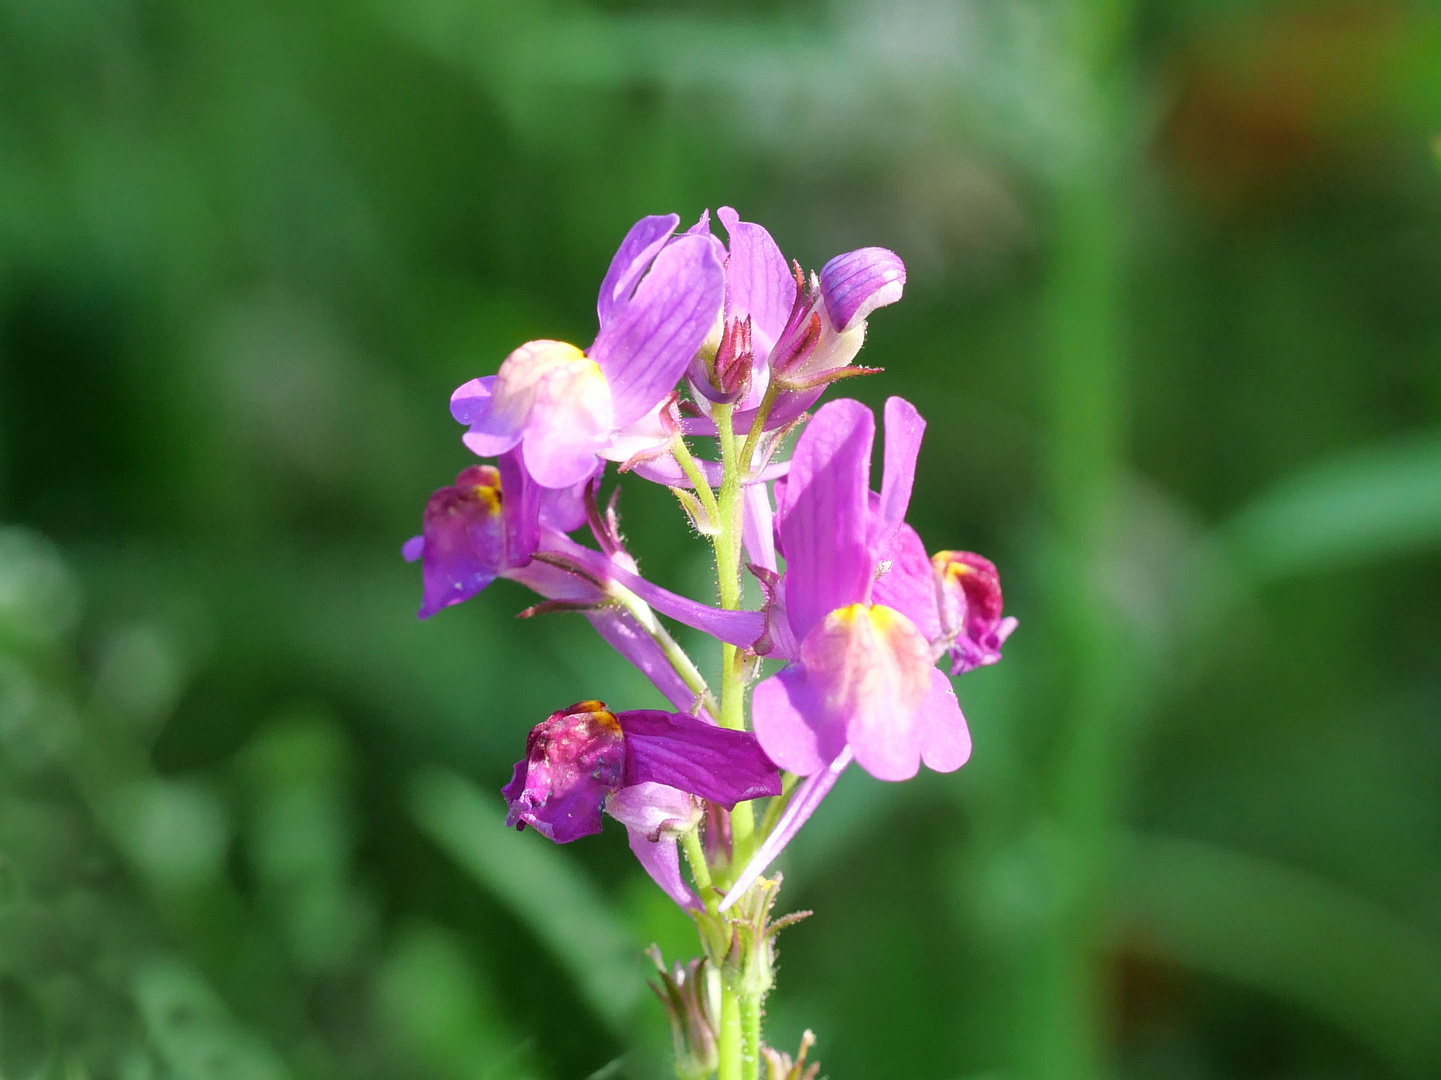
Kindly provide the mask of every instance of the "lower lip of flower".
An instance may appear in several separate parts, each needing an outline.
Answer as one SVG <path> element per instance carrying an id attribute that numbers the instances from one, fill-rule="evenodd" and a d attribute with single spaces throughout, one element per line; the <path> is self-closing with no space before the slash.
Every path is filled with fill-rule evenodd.
<path id="1" fill-rule="evenodd" d="M 592 412 L 610 412 L 611 394 L 609 385 L 599 365 L 575 346 L 565 342 L 542 340 L 527 343 L 514 350 L 498 370 L 494 389 L 493 410 L 512 424 L 520 425 L 537 405 L 562 406 L 568 409 L 585 409 Z"/>
<path id="2" fill-rule="evenodd" d="M 903 614 L 883 605 L 854 604 L 831 612 L 802 645 L 802 663 L 826 688 L 827 709 L 839 718 L 882 708 L 907 713 L 920 707 L 929 689 L 930 647 L 915 625 Z"/>

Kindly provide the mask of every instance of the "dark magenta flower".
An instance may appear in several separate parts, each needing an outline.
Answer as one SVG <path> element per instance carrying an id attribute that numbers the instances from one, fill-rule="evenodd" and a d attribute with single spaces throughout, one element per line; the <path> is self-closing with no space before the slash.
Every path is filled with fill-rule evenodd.
<path id="1" fill-rule="evenodd" d="M 664 449 L 677 432 L 668 417 L 673 389 L 717 322 L 723 303 L 724 275 L 714 238 L 695 232 L 674 236 L 680 218 L 673 214 L 643 218 L 627 233 L 603 281 L 598 301 L 599 333 L 586 352 L 564 342 L 541 340 L 522 345 L 507 357 L 496 375 L 472 380 L 456 390 L 450 403 L 455 420 L 470 427 L 463 440 L 478 456 L 491 457 L 519 447 L 529 473 L 545 488 L 567 488 L 588 478 L 601 456 L 620 461 Z"/>
<path id="2" fill-rule="evenodd" d="M 507 823 L 515 827 L 529 825 L 556 842 L 563 843 L 601 831 L 601 812 L 608 797 L 640 784 L 671 788 L 730 808 L 740 801 L 780 793 L 780 776 L 751 733 L 720 728 L 690 715 L 651 710 L 612 713 L 599 701 L 584 701 L 553 714 L 530 731 L 525 759 L 517 763 L 512 781 L 502 790 L 510 807 Z M 645 829 L 647 835 L 658 835 L 668 821 L 683 817 L 690 826 L 690 811 L 678 812 L 674 801 L 623 798 L 618 805 L 634 827 Z"/>
<path id="3" fill-rule="evenodd" d="M 951 675 L 958 675 L 982 666 L 996 664 L 1001 658 L 1001 647 L 1018 623 L 1014 617 L 1002 617 L 1003 601 L 997 569 L 990 560 L 971 552 L 941 551 L 932 556 L 931 562 L 938 580 L 941 624 L 950 640 Z"/>
<path id="4" fill-rule="evenodd" d="M 554 842 L 564 843 L 601 831 L 603 809 L 627 826 L 631 847 L 652 877 L 682 906 L 691 906 L 695 897 L 680 874 L 676 838 L 700 821 L 700 798 L 731 809 L 738 802 L 781 792 L 781 776 L 751 733 L 720 728 L 690 715 L 651 710 L 612 713 L 599 701 L 584 701 L 554 713 L 530 732 L 526 755 L 503 790 L 509 809 L 506 823 L 520 829 L 529 825 Z"/>

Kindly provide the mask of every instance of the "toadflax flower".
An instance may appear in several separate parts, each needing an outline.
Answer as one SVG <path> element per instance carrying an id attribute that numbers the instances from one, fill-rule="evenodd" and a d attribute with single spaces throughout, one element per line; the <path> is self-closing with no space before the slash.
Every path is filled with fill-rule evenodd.
<path id="1" fill-rule="evenodd" d="M 730 808 L 738 802 L 781 792 L 780 774 L 750 733 L 721 728 L 689 715 L 652 710 L 611 713 L 602 702 L 583 701 L 556 712 L 530 731 L 525 752 L 503 794 L 509 807 L 506 824 L 522 829 L 528 825 L 556 843 L 565 843 L 600 831 L 603 808 L 627 827 L 632 849 L 653 878 L 683 907 L 696 904 L 694 894 L 680 875 L 676 839 L 701 819 L 700 798 Z"/>
<path id="2" fill-rule="evenodd" d="M 408 541 L 403 550 L 407 560 L 422 562 L 423 594 L 419 617 L 423 619 L 476 595 L 499 576 L 515 577 L 530 585 L 544 570 L 527 575 L 523 572 L 540 546 L 542 525 L 547 525 L 564 534 L 580 527 L 587 520 L 583 494 L 589 475 L 568 489 L 545 489 L 531 481 L 517 453 L 504 454 L 497 465 L 469 466 L 457 475 L 455 484 L 436 490 L 425 506 L 423 534 Z"/>
<path id="3" fill-rule="evenodd" d="M 852 400 L 838 400 L 820 409 L 798 441 L 788 478 L 778 488 L 777 531 L 787 570 L 773 590 L 771 641 L 790 664 L 754 689 L 754 728 L 764 750 L 783 768 L 808 777 L 724 901 L 731 904 L 778 854 L 853 759 L 879 779 L 902 780 L 914 775 L 922 762 L 941 773 L 959 768 L 970 757 L 971 739 L 949 679 L 933 665 L 944 652 L 970 648 L 965 617 L 975 609 L 973 628 L 998 660 L 1000 643 L 1015 621 L 999 620 L 999 583 L 992 565 L 976 556 L 942 553 L 933 564 L 905 519 L 924 422 L 911 404 L 895 396 L 887 401 L 883 483 L 879 495 L 870 490 L 869 479 L 875 420 L 869 409 Z M 972 573 L 980 584 L 973 604 L 959 583 Z M 965 571 L 948 569 L 960 559 Z"/>
<path id="4" fill-rule="evenodd" d="M 942 625 L 952 643 L 948 649 L 952 662 L 950 674 L 958 675 L 979 667 L 997 663 L 1001 658 L 1001 647 L 1017 624 L 1015 617 L 1002 617 L 1003 600 L 997 569 L 989 559 L 971 552 L 941 551 L 930 558 L 940 586 L 939 609 Z"/>
<path id="5" fill-rule="evenodd" d="M 480 457 L 494 457 L 519 446 L 528 471 L 542 487 L 566 488 L 585 480 L 595 469 L 599 456 L 621 461 L 665 449 L 676 433 L 666 411 L 673 389 L 714 326 L 722 307 L 725 277 L 713 238 L 695 232 L 673 236 L 680 219 L 675 214 L 643 218 L 627 233 L 602 283 L 598 303 L 599 333 L 586 352 L 566 342 L 543 340 L 526 343 L 508 355 L 496 375 L 471 380 L 456 390 L 451 399 L 452 415 L 470 429 L 462 439 Z"/>
<path id="6" fill-rule="evenodd" d="M 879 247 L 862 248 L 836 256 L 808 278 L 787 261 L 768 231 L 758 224 L 742 221 L 731 207 L 722 207 L 717 213 L 728 234 L 723 325 L 714 358 L 693 363 L 688 374 L 699 401 L 736 401 L 739 430 L 747 429 L 768 387 L 773 381 L 782 392 L 767 424 L 773 427 L 789 422 L 810 406 L 828 382 L 869 369 L 848 368 L 864 342 L 867 317 L 877 308 L 900 300 L 906 279 L 905 265 L 895 253 Z M 713 434 L 707 420 L 685 421 L 689 434 Z"/>
<path id="7" fill-rule="evenodd" d="M 420 619 L 474 596 L 499 576 L 519 582 L 545 598 L 546 603 L 530 611 L 564 609 L 581 611 L 603 637 L 652 681 L 678 709 L 691 710 L 695 698 L 638 615 L 617 602 L 625 589 L 659 612 L 737 645 L 751 645 L 763 632 L 765 618 L 754 612 L 725 611 L 676 595 L 643 579 L 622 544 L 614 524 L 601 521 L 594 497 L 598 476 L 569 489 L 546 489 L 531 479 L 517 450 L 501 456 L 496 466 L 470 466 L 457 476 L 456 483 L 433 492 L 426 506 L 423 533 L 407 542 L 402 550 L 408 561 L 422 561 L 423 592 Z M 599 552 L 575 542 L 566 534 L 588 521 L 603 550 Z"/>
<path id="8" fill-rule="evenodd" d="M 789 770 L 806 776 L 821 770 L 850 746 L 862 767 L 883 780 L 902 780 L 914 775 L 922 760 L 940 772 L 958 768 L 969 753 L 969 736 L 948 679 L 934 667 L 932 644 L 925 631 L 936 624 L 934 579 L 927 563 L 924 592 L 896 589 L 881 598 L 872 594 L 891 572 L 906 579 L 909 568 L 885 560 L 905 517 L 924 422 L 910 404 L 894 397 L 887 404 L 885 471 L 880 496 L 870 493 L 869 477 L 874 421 L 871 411 L 856 401 L 840 400 L 821 408 L 799 440 L 779 502 L 778 532 L 787 568 L 782 584 L 793 662 L 755 689 L 756 733 L 772 758 Z"/>

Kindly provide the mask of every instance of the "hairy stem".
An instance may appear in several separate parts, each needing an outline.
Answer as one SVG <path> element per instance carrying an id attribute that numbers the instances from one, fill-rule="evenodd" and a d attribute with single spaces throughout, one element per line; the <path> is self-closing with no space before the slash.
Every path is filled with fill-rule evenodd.
<path id="1" fill-rule="evenodd" d="M 667 660 L 685 684 L 696 696 L 701 705 L 714 717 L 720 717 L 720 708 L 710 689 L 692 659 L 667 631 L 649 606 L 631 591 L 614 582 L 610 584 L 613 598 L 630 613 L 661 649 Z"/>
<path id="2" fill-rule="evenodd" d="M 709 915 L 716 917 L 718 902 L 711 875 L 709 866 L 700 837 L 699 828 L 692 828 L 682 836 L 682 842 L 687 859 L 690 865 L 695 885 Z"/>
<path id="3" fill-rule="evenodd" d="M 760 993 L 743 991 L 740 996 L 739 1004 L 742 1033 L 742 1080 L 759 1080 L 762 1006 Z"/>
<path id="4" fill-rule="evenodd" d="M 717 1045 L 719 1065 L 716 1080 L 744 1080 L 743 1061 L 744 1057 L 740 1000 L 736 991 L 723 983 L 721 995 L 721 1007 Z"/>
<path id="5" fill-rule="evenodd" d="M 694 486 L 699 500 L 713 521 L 719 517 L 719 511 L 715 495 L 708 481 L 700 469 L 683 439 L 677 439 L 672 449 L 674 457 Z"/>
<path id="6" fill-rule="evenodd" d="M 720 606 L 728 610 L 739 609 L 741 597 L 740 568 L 742 474 L 736 438 L 733 427 L 733 406 L 717 405 L 712 412 L 717 428 L 723 471 L 717 518 L 719 529 L 714 541 Z M 745 683 L 742 668 L 743 654 L 736 646 L 722 644 L 721 704 L 721 726 L 737 730 L 745 729 Z M 732 867 L 742 867 L 749 859 L 754 846 L 754 819 L 751 805 L 747 802 L 736 805 L 731 814 L 733 852 Z"/>
<path id="7" fill-rule="evenodd" d="M 740 460 L 749 474 L 756 449 L 763 434 L 766 423 L 779 394 L 779 390 L 773 382 L 768 388 L 756 413 L 740 455 Z"/>

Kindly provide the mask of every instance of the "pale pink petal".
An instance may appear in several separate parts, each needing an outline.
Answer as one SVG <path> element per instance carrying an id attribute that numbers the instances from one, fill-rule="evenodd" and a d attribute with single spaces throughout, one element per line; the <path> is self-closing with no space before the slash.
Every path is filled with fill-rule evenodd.
<path id="1" fill-rule="evenodd" d="M 968 728 L 949 678 L 939 669 L 932 668 L 930 679 L 930 690 L 921 711 L 920 738 L 922 758 L 927 767 L 937 772 L 950 772 L 962 767 L 970 757 L 972 746 Z"/>
<path id="2" fill-rule="evenodd" d="M 751 562 L 772 571 L 777 569 L 774 535 L 774 516 L 767 487 L 763 484 L 752 484 L 743 488 L 743 542 Z"/>
<path id="3" fill-rule="evenodd" d="M 680 871 L 677 841 L 672 837 L 664 837 L 652 842 L 645 833 L 637 829 L 627 828 L 628 836 L 631 849 L 644 869 L 669 897 L 684 909 L 698 911 L 703 909 L 699 899 Z"/>

